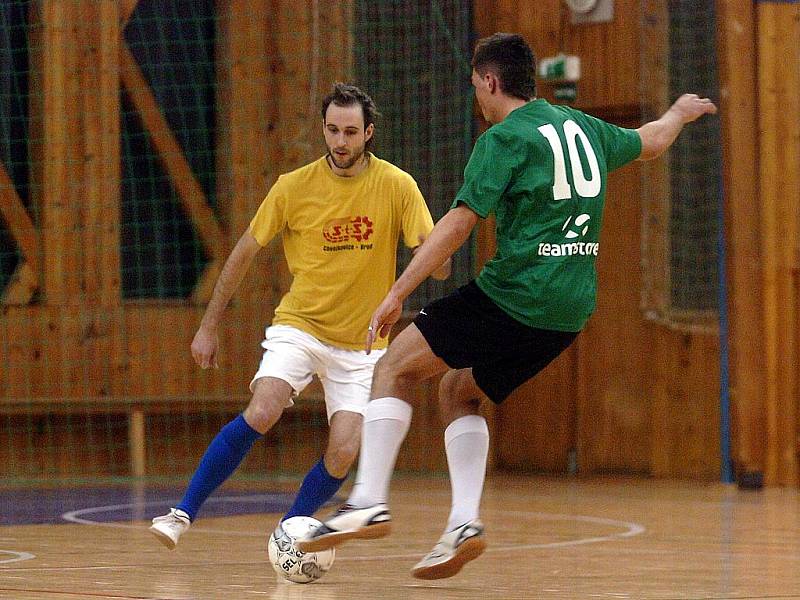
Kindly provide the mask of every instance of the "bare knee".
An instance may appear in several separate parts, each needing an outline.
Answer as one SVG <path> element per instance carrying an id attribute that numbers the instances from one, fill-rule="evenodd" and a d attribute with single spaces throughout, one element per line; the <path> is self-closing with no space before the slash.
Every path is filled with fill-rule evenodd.
<path id="1" fill-rule="evenodd" d="M 410 366 L 399 353 L 393 352 L 391 347 L 386 354 L 377 361 L 373 375 L 373 397 L 392 396 L 405 398 L 416 386 L 422 379 L 418 371 Z"/>
<path id="2" fill-rule="evenodd" d="M 463 416 L 478 414 L 482 395 L 473 378 L 470 369 L 449 370 L 442 378 L 439 385 L 438 403 L 441 418 L 445 425 Z"/>
<path id="3" fill-rule="evenodd" d="M 289 384 L 276 378 L 267 377 L 257 381 L 253 396 L 243 414 L 245 421 L 254 429 L 260 433 L 265 434 L 280 418 L 284 409 L 287 405 L 293 391 Z"/>
<path id="4" fill-rule="evenodd" d="M 386 352 L 377 363 L 373 375 L 372 398 L 391 396 L 409 400 L 415 396 L 418 384 L 446 371 L 448 367 L 444 361 L 433 353 L 426 340 L 415 324 L 411 323 L 399 333 L 389 346 Z"/>

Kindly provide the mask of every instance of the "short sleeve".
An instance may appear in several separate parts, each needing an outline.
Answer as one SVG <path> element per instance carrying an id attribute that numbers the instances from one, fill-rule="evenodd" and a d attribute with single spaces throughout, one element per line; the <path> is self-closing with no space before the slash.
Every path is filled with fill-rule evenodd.
<path id="1" fill-rule="evenodd" d="M 420 244 L 420 238 L 427 238 L 433 228 L 433 221 L 430 212 L 422 194 L 413 178 L 409 176 L 404 184 L 403 195 L 403 204 L 402 227 L 404 243 L 408 248 L 414 248 Z"/>
<path id="2" fill-rule="evenodd" d="M 598 136 L 605 153 L 608 172 L 621 167 L 636 159 L 641 155 L 642 145 L 640 136 L 636 130 L 620 127 L 588 115 L 584 115 Z"/>
<path id="3" fill-rule="evenodd" d="M 477 140 L 464 172 L 464 182 L 450 208 L 455 208 L 459 203 L 463 203 L 484 219 L 493 212 L 510 182 L 514 171 L 515 163 L 519 153 L 515 152 L 511 140 L 505 138 L 491 128 Z"/>
<path id="4" fill-rule="evenodd" d="M 267 245 L 277 233 L 285 227 L 287 222 L 287 203 L 280 177 L 270 190 L 258 209 L 250 224 L 250 232 L 256 240 L 262 247 Z"/>

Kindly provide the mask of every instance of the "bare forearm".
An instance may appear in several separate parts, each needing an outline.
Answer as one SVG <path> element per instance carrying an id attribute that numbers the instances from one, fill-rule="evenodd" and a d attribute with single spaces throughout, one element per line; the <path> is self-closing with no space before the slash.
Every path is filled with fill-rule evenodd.
<path id="1" fill-rule="evenodd" d="M 449 261 L 450 256 L 467 240 L 478 219 L 477 215 L 465 206 L 461 205 L 450 211 L 438 222 L 425 242 L 392 287 L 390 292 L 402 300 L 409 296 L 417 286 L 429 276 L 434 273 L 440 274 L 445 269 L 449 272 L 450 268 Z"/>
<path id="2" fill-rule="evenodd" d="M 452 261 L 449 257 L 444 263 L 431 274 L 431 278 L 438 280 L 444 280 L 450 277 L 452 270 Z"/>
<path id="3" fill-rule="evenodd" d="M 255 255 L 260 247 L 252 236 L 247 231 L 239 240 L 228 258 L 216 283 L 212 296 L 201 321 L 201 327 L 212 329 L 217 329 L 228 304 L 241 283 Z"/>
<path id="4" fill-rule="evenodd" d="M 649 160 L 657 157 L 670 147 L 686 124 L 691 122 L 705 114 L 714 114 L 717 110 L 715 105 L 707 98 L 701 98 L 694 94 L 684 94 L 658 119 L 648 123 L 637 129 L 642 143 L 642 150 L 638 160 Z"/>
<path id="5" fill-rule="evenodd" d="M 644 125 L 637 130 L 642 140 L 642 152 L 638 160 L 648 160 L 653 159 L 662 154 L 675 140 L 683 128 L 684 123 L 680 117 L 670 110 L 657 120 L 648 123 Z"/>

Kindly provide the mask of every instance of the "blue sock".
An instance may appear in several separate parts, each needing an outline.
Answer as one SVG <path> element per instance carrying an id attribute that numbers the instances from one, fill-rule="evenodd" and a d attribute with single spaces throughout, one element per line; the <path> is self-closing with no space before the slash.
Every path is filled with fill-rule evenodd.
<path id="1" fill-rule="evenodd" d="M 201 506 L 214 490 L 226 480 L 235 470 L 249 451 L 255 441 L 260 438 L 262 434 L 251 428 L 240 413 L 237 418 L 227 424 L 210 443 L 197 468 L 181 501 L 176 507 L 189 515 L 190 519 L 194 519 Z"/>
<path id="2" fill-rule="evenodd" d="M 340 479 L 336 478 L 329 474 L 324 464 L 324 458 L 321 458 L 307 474 L 295 499 L 293 504 L 281 521 L 294 516 L 311 516 L 335 494 L 345 480 L 346 476 Z"/>

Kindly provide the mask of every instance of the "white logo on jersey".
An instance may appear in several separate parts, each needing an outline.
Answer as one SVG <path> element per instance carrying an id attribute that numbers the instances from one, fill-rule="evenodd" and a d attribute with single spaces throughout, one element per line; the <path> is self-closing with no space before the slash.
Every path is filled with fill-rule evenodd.
<path id="1" fill-rule="evenodd" d="M 572 219 L 572 215 L 568 218 L 562 227 L 562 231 L 567 230 L 565 237 L 569 239 L 573 239 L 584 236 L 588 232 L 589 224 L 582 226 L 590 220 L 590 215 L 586 214 L 580 214 L 575 219 L 574 224 L 574 228 L 568 228 Z"/>

